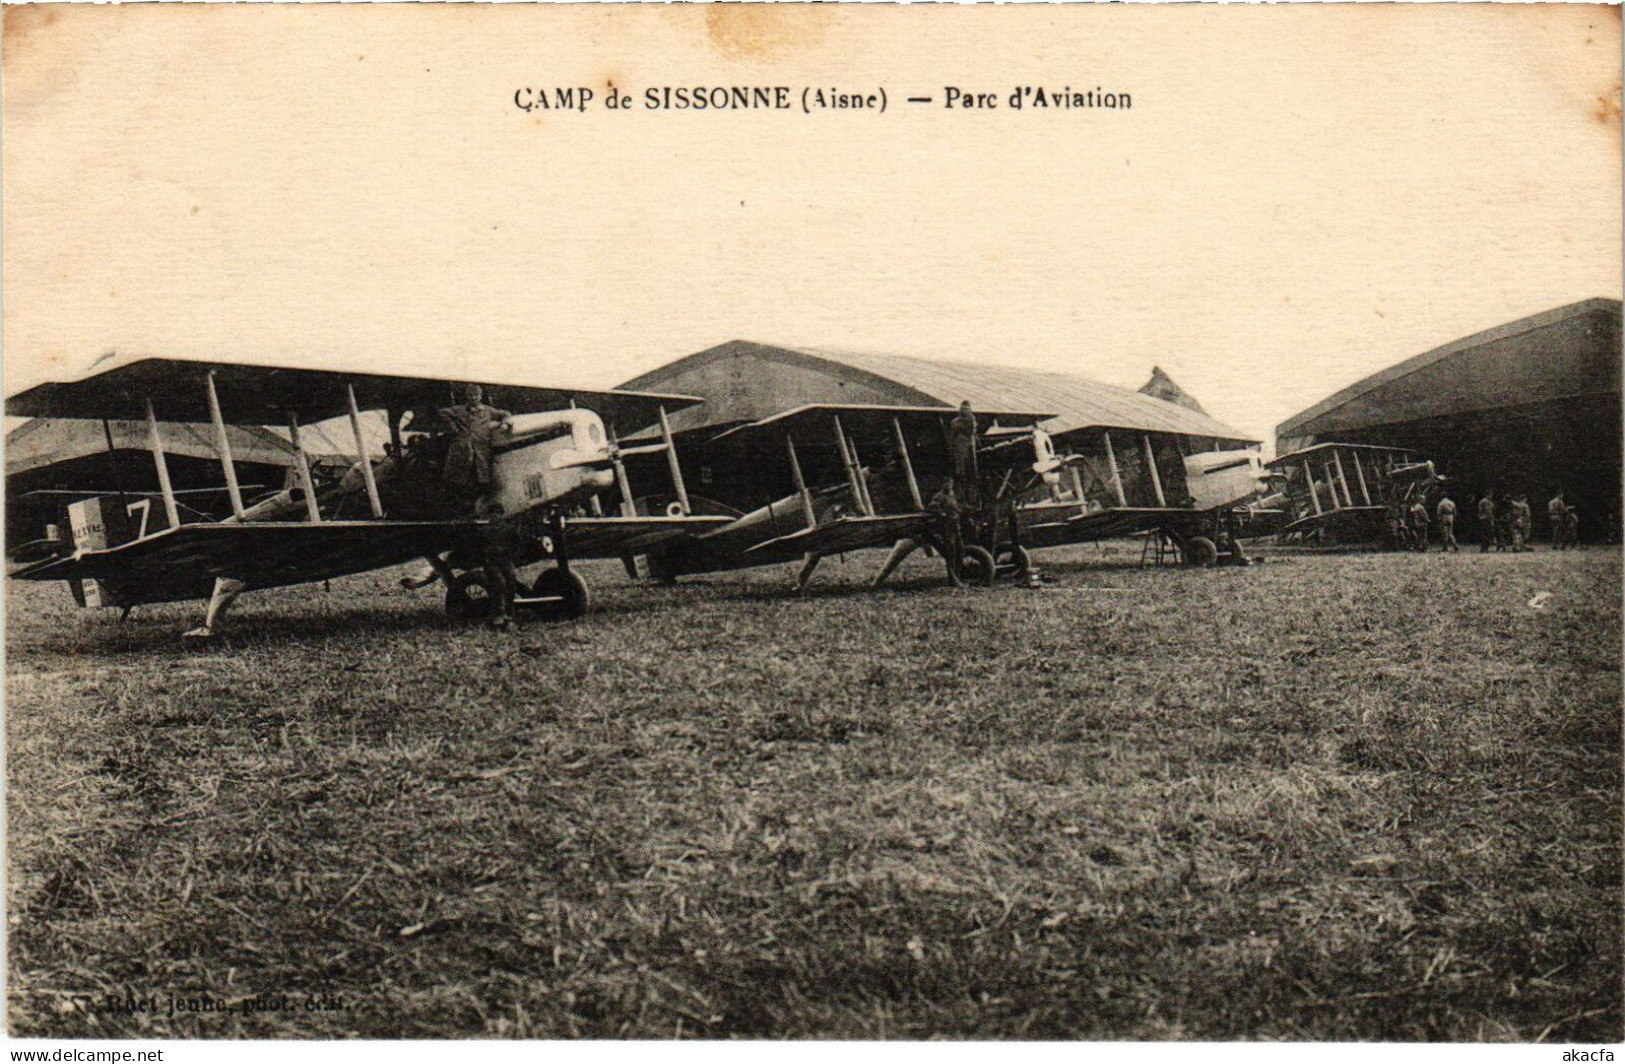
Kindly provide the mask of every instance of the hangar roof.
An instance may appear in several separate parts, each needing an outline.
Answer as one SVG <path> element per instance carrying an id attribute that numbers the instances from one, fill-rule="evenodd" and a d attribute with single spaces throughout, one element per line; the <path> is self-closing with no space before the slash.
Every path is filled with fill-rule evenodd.
<path id="1" fill-rule="evenodd" d="M 1226 441 L 1257 442 L 1205 414 L 1153 397 L 1074 375 L 1014 367 L 839 350 L 786 347 L 734 340 L 664 365 L 619 386 L 639 389 L 683 382 L 684 388 L 707 397 L 707 406 L 683 413 L 707 420 L 685 424 L 689 428 L 758 419 L 803 403 L 848 401 L 840 383 L 853 380 L 890 402 L 952 407 L 967 399 L 977 409 L 1040 409 L 1058 412 L 1046 426 L 1054 435 L 1095 426 L 1218 438 Z M 750 395 L 751 381 L 742 381 L 725 397 L 704 386 L 707 366 L 730 359 L 771 363 L 817 374 L 832 380 L 824 390 L 802 379 L 780 389 L 783 394 Z"/>
<path id="2" fill-rule="evenodd" d="M 1465 337 L 1401 362 L 1340 391 L 1277 426 L 1277 438 L 1315 436 L 1374 425 L 1391 424 L 1580 396 L 1620 394 L 1620 300 L 1594 298 L 1550 310 Z"/>

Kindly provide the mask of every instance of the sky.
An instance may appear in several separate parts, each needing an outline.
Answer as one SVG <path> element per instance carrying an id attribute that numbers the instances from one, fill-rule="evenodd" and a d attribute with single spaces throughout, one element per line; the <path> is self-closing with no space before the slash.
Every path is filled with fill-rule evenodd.
<path id="1" fill-rule="evenodd" d="M 1620 9 L 1591 6 L 870 7 L 158 7 L 7 8 L 4 45 L 3 343 L 5 392 L 80 375 L 107 352 L 605 386 L 730 338 L 1060 369 L 1135 388 L 1159 365 L 1219 419 L 1266 440 L 1280 421 L 1383 366 L 1477 330 L 1587 297 L 1621 295 Z M 781 85 L 887 93 L 887 112 L 613 112 L 600 105 L 611 83 L 641 101 L 648 86 Z M 1007 96 L 1019 84 L 1128 92 L 1128 110 L 1010 111 Z M 586 113 L 519 110 L 516 89 L 593 86 L 597 101 Z M 996 110 L 943 108 L 946 87 L 996 94 Z"/>

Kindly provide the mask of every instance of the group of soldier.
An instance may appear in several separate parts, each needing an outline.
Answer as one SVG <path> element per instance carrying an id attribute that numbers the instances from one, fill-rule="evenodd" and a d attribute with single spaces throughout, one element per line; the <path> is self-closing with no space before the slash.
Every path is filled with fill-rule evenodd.
<path id="1" fill-rule="evenodd" d="M 1443 551 L 1460 551 L 1454 532 L 1458 506 L 1448 493 L 1442 491 L 1430 514 L 1426 493 L 1418 493 L 1409 504 L 1399 501 L 1390 504 L 1388 515 L 1390 535 L 1398 548 L 1423 552 L 1429 549 L 1431 533 Z M 1533 550 L 1532 510 L 1526 494 L 1508 494 L 1498 501 L 1492 491 L 1486 491 L 1477 501 L 1476 512 L 1480 552 L 1499 551 L 1525 552 Z M 1577 509 L 1566 502 L 1560 489 L 1548 503 L 1552 548 L 1559 551 L 1577 546 Z"/>

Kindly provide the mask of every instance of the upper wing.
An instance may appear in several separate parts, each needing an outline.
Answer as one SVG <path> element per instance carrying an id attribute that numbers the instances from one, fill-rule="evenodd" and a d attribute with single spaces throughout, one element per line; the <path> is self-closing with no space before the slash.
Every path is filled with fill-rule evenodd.
<path id="1" fill-rule="evenodd" d="M 749 555 L 765 554 L 798 557 L 808 554 L 825 555 L 891 545 L 899 540 L 924 531 L 932 519 L 928 513 L 917 513 L 870 516 L 845 516 L 752 546 L 744 552 Z"/>
<path id="2" fill-rule="evenodd" d="M 731 523 L 734 517 L 690 515 L 686 516 L 654 516 L 565 518 L 565 546 L 570 558 L 613 558 L 643 553 L 658 545 L 683 536 L 700 534 Z"/>
<path id="3" fill-rule="evenodd" d="M 911 432 L 925 426 L 946 426 L 959 412 L 951 407 L 904 406 L 817 403 L 801 406 L 733 428 L 715 437 L 715 441 L 732 440 L 779 444 L 786 435 L 799 446 L 823 446 L 831 441 L 834 421 L 838 418 L 846 435 L 861 443 L 891 445 L 897 425 Z M 976 411 L 978 427 L 985 434 L 1014 426 L 1030 427 L 1053 416 L 1049 413 L 1020 411 Z"/>
<path id="4" fill-rule="evenodd" d="M 212 373 L 223 418 L 230 424 L 284 425 L 290 412 L 307 424 L 343 415 L 349 410 L 347 387 L 353 387 L 359 409 L 407 410 L 448 404 L 452 379 L 155 358 L 120 363 L 77 381 L 43 383 L 6 400 L 5 413 L 11 416 L 140 420 L 146 417 L 146 402 L 150 400 L 158 420 L 169 422 L 210 422 L 205 379 Z M 514 413 L 559 410 L 577 402 L 627 431 L 657 421 L 660 409 L 678 410 L 704 401 L 692 396 L 555 387 L 538 387 L 501 382 L 469 381 L 484 386 L 495 404 Z"/>
<path id="5" fill-rule="evenodd" d="M 426 554 L 442 552 L 479 526 L 471 521 L 410 522 L 390 521 L 347 521 L 316 524 L 187 524 L 104 550 L 85 551 L 25 568 L 11 575 L 19 579 L 42 580 L 100 579 L 118 586 L 123 601 L 165 601 L 205 595 L 214 577 L 228 577 L 244 581 L 252 589 L 312 582 L 389 566 Z"/>

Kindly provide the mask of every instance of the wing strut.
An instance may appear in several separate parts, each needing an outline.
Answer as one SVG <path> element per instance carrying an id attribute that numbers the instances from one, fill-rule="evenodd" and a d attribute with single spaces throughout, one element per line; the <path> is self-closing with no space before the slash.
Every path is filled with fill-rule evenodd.
<path id="1" fill-rule="evenodd" d="M 1323 511 L 1315 489 L 1313 473 L 1310 464 L 1305 460 L 1303 467 L 1308 493 L 1315 512 L 1317 516 L 1322 515 Z"/>
<path id="2" fill-rule="evenodd" d="M 874 515 L 875 509 L 869 489 L 867 472 L 864 467 L 859 454 L 855 437 L 848 436 L 848 443 L 852 456 L 862 494 L 863 510 L 869 515 Z"/>
<path id="3" fill-rule="evenodd" d="M 382 518 L 384 514 L 372 466 L 361 427 L 360 416 L 353 385 L 346 383 L 346 392 L 348 414 L 357 450 L 357 455 L 368 497 L 373 518 Z"/>
<path id="4" fill-rule="evenodd" d="M 302 446 L 297 413 L 290 409 L 287 413 L 287 425 L 296 457 L 296 468 L 305 497 L 307 514 L 312 524 L 320 524 L 322 520 L 306 453 Z"/>
<path id="5" fill-rule="evenodd" d="M 211 370 L 205 378 L 209 411 L 216 437 L 216 444 L 234 516 L 241 520 L 244 514 L 243 502 L 235 471 L 228 433 L 223 418 L 214 381 L 215 372 Z"/>
<path id="6" fill-rule="evenodd" d="M 835 438 L 851 492 L 861 513 L 869 515 L 856 464 L 839 416 L 835 413 L 832 417 Z"/>
<path id="7" fill-rule="evenodd" d="M 669 467 L 678 501 L 684 514 L 689 516 L 692 512 L 670 426 L 664 405 L 658 408 L 661 433 L 665 444 Z"/>
<path id="8" fill-rule="evenodd" d="M 808 529 L 814 527 L 817 521 L 810 493 L 807 488 L 799 462 L 794 443 L 792 433 L 786 432 L 785 439 L 793 481 L 801 502 Z"/>
<path id="9" fill-rule="evenodd" d="M 634 498 L 617 439 L 612 426 L 606 424 L 606 431 L 611 450 L 612 464 L 621 496 L 620 510 L 623 517 L 632 517 L 636 512 Z"/>
<path id="10" fill-rule="evenodd" d="M 166 513 L 169 528 L 179 527 L 180 523 L 176 499 L 169 473 L 158 424 L 150 398 L 144 399 L 148 436 L 149 448 L 152 454 Z"/>
<path id="11" fill-rule="evenodd" d="M 1352 508 L 1355 504 L 1346 477 L 1344 468 L 1341 462 L 1340 451 L 1333 449 L 1333 460 L 1346 502 Z"/>
<path id="12" fill-rule="evenodd" d="M 1069 464 L 1068 470 L 1074 495 L 1080 504 L 1086 503 L 1085 494 L 1080 472 L 1077 464 Z"/>
<path id="13" fill-rule="evenodd" d="M 1362 490 L 1362 498 L 1367 506 L 1372 505 L 1370 495 L 1364 475 L 1362 465 L 1358 451 L 1355 450 L 1350 452 L 1356 469 L 1357 480 Z"/>
<path id="14" fill-rule="evenodd" d="M 1150 438 L 1148 433 L 1142 433 L 1142 440 L 1146 461 L 1151 473 L 1152 482 L 1159 507 L 1166 507 L 1167 505 Z"/>
<path id="15" fill-rule="evenodd" d="M 1124 488 L 1109 432 L 1103 432 L 1103 436 L 1109 468 L 1112 480 L 1112 484 L 1119 506 L 1126 508 L 1127 502 Z"/>
<path id="16" fill-rule="evenodd" d="M 892 424 L 896 441 L 912 503 L 916 510 L 924 510 L 924 504 L 911 459 L 905 435 L 898 418 L 893 417 Z"/>
<path id="17" fill-rule="evenodd" d="M 1333 508 L 1334 512 L 1342 509 L 1344 505 L 1339 496 L 1331 462 L 1323 462 L 1323 470 L 1328 486 L 1329 493 L 1333 502 Z"/>

